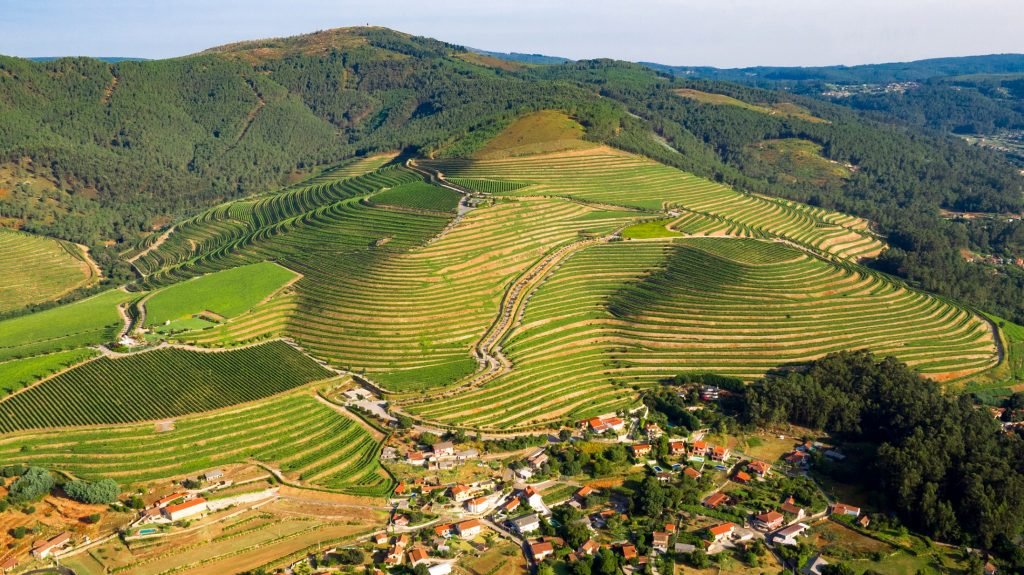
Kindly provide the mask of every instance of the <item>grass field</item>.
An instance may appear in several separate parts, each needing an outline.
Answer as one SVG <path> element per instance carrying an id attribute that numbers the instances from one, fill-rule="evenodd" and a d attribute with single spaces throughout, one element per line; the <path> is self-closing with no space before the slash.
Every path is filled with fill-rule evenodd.
<path id="1" fill-rule="evenodd" d="M 624 229 L 621 236 L 627 239 L 647 239 L 680 236 L 679 232 L 672 230 L 667 227 L 673 220 L 668 219 L 654 221 L 635 224 Z"/>
<path id="2" fill-rule="evenodd" d="M 878 255 L 884 244 L 869 231 L 865 220 L 785 200 L 740 193 L 728 187 L 657 163 L 642 157 L 606 147 L 598 147 L 585 150 L 494 160 L 438 160 L 420 162 L 442 172 L 453 181 L 486 181 L 531 182 L 529 186 L 516 188 L 506 193 L 516 196 L 554 195 L 607 204 L 654 210 L 678 209 L 689 219 L 674 229 L 702 235 L 728 235 L 746 237 L 781 237 L 823 253 L 846 259 L 853 259 Z"/>
<path id="3" fill-rule="evenodd" d="M 494 159 L 560 151 L 584 149 L 594 147 L 593 143 L 582 140 L 584 129 L 579 123 L 562 112 L 550 110 L 545 110 L 523 115 L 472 155 L 475 159 Z"/>
<path id="4" fill-rule="evenodd" d="M 782 102 L 771 104 L 752 104 L 726 95 L 701 91 L 693 89 L 682 88 L 673 90 L 676 95 L 706 104 L 735 106 L 748 110 L 769 115 L 779 115 L 801 119 L 814 123 L 822 123 L 827 121 L 812 115 L 807 109 L 789 102 Z"/>
<path id="5" fill-rule="evenodd" d="M 0 362 L 0 391 L 12 392 L 35 382 L 60 370 L 76 364 L 98 355 L 97 351 L 88 348 L 71 350 L 21 359 Z"/>
<path id="6" fill-rule="evenodd" d="M 151 423 L 72 430 L 9 434 L 0 439 L 0 461 L 22 462 L 70 472 L 84 478 L 110 477 L 125 485 L 158 479 L 178 477 L 225 464 L 256 460 L 276 467 L 295 481 L 356 495 L 379 497 L 390 492 L 392 481 L 378 463 L 379 443 L 357 421 L 318 401 L 306 389 L 223 411 L 179 418 L 171 431 L 158 432 Z"/>
<path id="7" fill-rule="evenodd" d="M 86 261 L 87 256 L 76 245 L 54 239 L 11 230 L 6 228 L 0 228 L 0 269 L 5 271 L 0 276 L 0 313 L 22 308 L 27 305 L 54 300 L 66 293 L 90 283 L 95 279 L 94 270 Z"/>
<path id="8" fill-rule="evenodd" d="M 0 401 L 0 431 L 7 432 L 23 429 L 118 423 L 173 417 L 216 409 L 273 395 L 312 381 L 329 377 L 331 373 L 283 342 L 270 343 L 232 351 L 206 353 L 174 349 L 159 349 L 115 359 L 101 358 L 73 369 Z"/>
<path id="9" fill-rule="evenodd" d="M 117 310 L 117 305 L 140 296 L 117 290 L 111 290 L 83 300 L 29 315 L 14 318 L 0 322 L 0 361 L 83 347 L 113 340 L 123 326 L 123 322 Z"/>
<path id="10" fill-rule="evenodd" d="M 688 238 L 671 241 L 606 243 L 590 247 L 568 259 L 532 296 L 523 318 L 503 346 L 515 366 L 512 371 L 482 386 L 448 398 L 410 403 L 406 408 L 428 419 L 466 427 L 511 429 L 565 422 L 611 411 L 635 401 L 634 385 L 648 385 L 682 372 L 711 372 L 752 379 L 782 364 L 805 362 L 832 351 L 864 347 L 900 358 L 924 373 L 942 379 L 973 374 L 992 366 L 996 359 L 991 332 L 979 318 L 942 300 L 903 288 L 859 268 L 826 263 L 782 244 L 753 240 L 717 238 Z"/>
<path id="11" fill-rule="evenodd" d="M 400 185 L 383 191 L 372 196 L 372 201 L 376 204 L 437 211 L 442 212 L 453 212 L 458 205 L 461 196 L 458 192 L 423 182 L 413 182 Z"/>
<path id="12" fill-rule="evenodd" d="M 297 276 L 294 272 L 272 262 L 261 262 L 225 270 L 199 277 L 167 287 L 154 294 L 145 301 L 146 315 L 146 326 L 158 326 L 170 321 L 169 329 L 177 328 L 176 322 L 191 319 L 193 315 L 208 311 L 228 320 L 248 310 L 263 301 Z"/>

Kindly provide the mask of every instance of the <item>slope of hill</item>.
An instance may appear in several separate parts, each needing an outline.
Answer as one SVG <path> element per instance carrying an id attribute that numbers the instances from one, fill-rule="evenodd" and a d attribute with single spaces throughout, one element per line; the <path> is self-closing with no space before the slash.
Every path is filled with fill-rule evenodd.
<path id="1" fill-rule="evenodd" d="M 0 279 L 0 314 L 19 309 L 27 305 L 53 300 L 76 289 L 99 280 L 95 266 L 79 247 L 68 242 L 11 231 L 0 227 L 0 267 L 4 272 Z"/>

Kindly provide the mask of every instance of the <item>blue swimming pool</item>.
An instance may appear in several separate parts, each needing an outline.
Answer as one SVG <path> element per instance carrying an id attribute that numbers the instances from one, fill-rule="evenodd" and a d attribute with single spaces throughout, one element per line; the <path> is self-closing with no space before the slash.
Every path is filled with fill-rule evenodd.
<path id="1" fill-rule="evenodd" d="M 141 535 L 145 535 L 149 534 L 156 533 L 158 530 L 154 528 L 145 528 L 140 530 L 139 530 L 138 534 Z"/>

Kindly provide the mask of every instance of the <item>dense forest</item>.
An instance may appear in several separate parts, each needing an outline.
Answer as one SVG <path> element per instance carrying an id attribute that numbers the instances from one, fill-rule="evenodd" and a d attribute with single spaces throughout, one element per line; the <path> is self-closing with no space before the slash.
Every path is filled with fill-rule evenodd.
<path id="1" fill-rule="evenodd" d="M 945 541 L 959 542 L 990 549 L 1016 549 L 1011 556 L 1017 567 L 1024 567 L 1024 555 L 1012 542 L 1024 527 L 1024 441 L 1020 435 L 1004 433 L 987 409 L 977 407 L 968 395 L 945 395 L 941 388 L 892 358 L 877 360 L 866 352 L 841 352 L 814 362 L 807 371 L 772 375 L 746 391 L 741 408 L 746 421 L 760 425 L 788 422 L 830 432 L 841 443 L 867 445 L 867 450 L 840 479 L 862 485 L 885 500 L 880 502 L 897 511 L 907 525 Z"/>
<path id="2" fill-rule="evenodd" d="M 606 60 L 527 65 L 440 42 L 378 28 L 352 28 L 288 38 L 239 43 L 171 60 L 106 62 L 78 57 L 38 62 L 0 56 L 0 163 L 26 165 L 58 186 L 44 193 L 15 184 L 0 204 L 0 221 L 16 222 L 28 230 L 93 245 L 133 243 L 146 232 L 224 200 L 272 189 L 337 161 L 376 150 L 401 149 L 426 155 L 459 156 L 474 150 L 517 115 L 552 107 L 570 113 L 587 128 L 587 136 L 752 192 L 781 196 L 870 218 L 893 247 L 875 265 L 927 289 L 1024 323 L 1024 272 L 1015 266 L 995 267 L 966 262 L 963 250 L 1021 258 L 1020 222 L 943 220 L 939 210 L 1021 213 L 1024 180 L 1002 154 L 969 145 L 928 125 L 883 121 L 896 111 L 855 111 L 817 99 L 724 82 L 681 79 L 637 64 Z M 790 177 L 783 163 L 764 159 L 757 146 L 777 139 L 814 143 L 825 160 L 853 167 L 847 177 L 823 181 Z M 796 106 L 806 114 L 768 114 L 739 106 L 709 104 L 673 94 L 678 87 L 723 94 L 751 104 Z M 1020 66 L 1019 57 L 960 61 L 959 72 L 1002 73 Z M 915 66 L 914 79 L 937 70 L 951 70 L 949 61 Z M 1014 125 L 1016 118 L 991 118 L 993 125 Z M 1010 89 L 1001 82 L 990 94 Z M 949 117 L 960 125 L 970 119 Z"/>

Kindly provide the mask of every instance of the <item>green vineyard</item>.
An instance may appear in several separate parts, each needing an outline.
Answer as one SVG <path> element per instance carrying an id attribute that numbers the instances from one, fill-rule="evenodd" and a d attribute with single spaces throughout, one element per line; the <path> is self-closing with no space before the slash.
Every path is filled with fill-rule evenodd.
<path id="1" fill-rule="evenodd" d="M 881 242 L 867 230 L 867 222 L 854 217 L 784 200 L 740 193 L 726 186 L 676 170 L 644 158 L 602 146 L 588 151 L 494 160 L 461 160 L 423 161 L 423 165 L 441 171 L 454 182 L 466 182 L 464 178 L 515 182 L 530 181 L 532 185 L 512 188 L 508 193 L 563 196 L 589 201 L 657 210 L 666 209 L 684 209 L 723 222 L 712 231 L 734 235 L 782 237 L 828 254 L 852 259 L 877 255 L 883 246 Z"/>
<path id="2" fill-rule="evenodd" d="M 78 247 L 65 241 L 23 233 L 0 227 L 0 270 L 5 270 L 0 276 L 0 313 L 18 309 L 30 304 L 53 300 L 70 291 L 87 284 L 95 279 L 93 268 L 87 263 L 86 257 Z"/>
<path id="3" fill-rule="evenodd" d="M 66 372 L 0 401 L 0 432 L 53 427 L 121 423 L 179 416 L 221 408 L 270 396 L 312 381 L 327 378 L 332 374 L 287 344 L 279 341 L 232 351 L 204 353 L 177 349 L 160 349 L 115 359 L 101 358 Z"/>
<path id="4" fill-rule="evenodd" d="M 425 419 L 480 429 L 509 429 L 555 423 L 612 411 L 636 400 L 631 386 L 651 384 L 684 372 L 710 372 L 752 379 L 781 365 L 802 363 L 840 349 L 863 348 L 898 357 L 924 373 L 940 379 L 974 374 L 996 364 L 991 327 L 975 315 L 937 298 L 899 286 L 864 269 L 826 263 L 780 243 L 715 237 L 649 242 L 616 242 L 590 247 L 572 257 L 544 283 L 532 297 L 523 318 L 504 346 L 514 365 L 512 371 L 479 388 L 465 391 L 455 397 L 411 403 L 405 407 Z"/>
<path id="5" fill-rule="evenodd" d="M 378 497 L 389 494 L 393 480 L 378 464 L 379 442 L 355 420 L 316 400 L 307 393 L 280 396 L 227 411 L 183 418 L 175 421 L 174 430 L 157 432 L 152 423 L 57 432 L 41 432 L 0 438 L 0 462 L 18 462 L 67 471 L 83 478 L 113 478 L 124 486 L 161 478 L 189 475 L 221 465 L 253 460 L 280 467 L 286 476 L 303 483 L 356 495 Z"/>
<path id="6" fill-rule="evenodd" d="M 412 182 L 382 191 L 372 196 L 372 200 L 374 204 L 435 211 L 442 212 L 451 212 L 455 210 L 461 197 L 459 193 L 448 189 L 421 182 Z"/>

